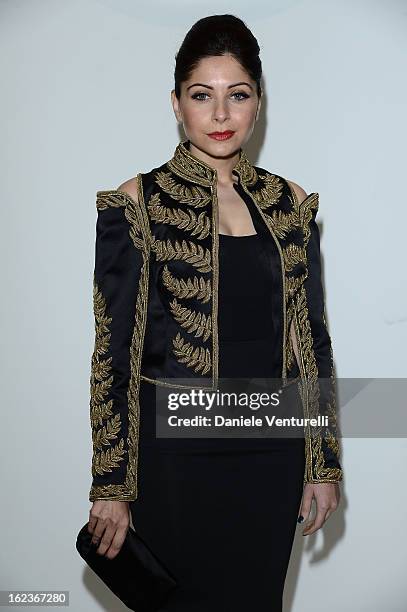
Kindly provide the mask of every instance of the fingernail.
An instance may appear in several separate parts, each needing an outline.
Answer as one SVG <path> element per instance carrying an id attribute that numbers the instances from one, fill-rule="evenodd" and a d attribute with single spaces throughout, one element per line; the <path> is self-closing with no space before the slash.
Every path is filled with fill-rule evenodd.
<path id="1" fill-rule="evenodd" d="M 297 520 L 298 523 L 302 523 L 304 519 L 305 518 L 301 515 L 300 515 Z"/>

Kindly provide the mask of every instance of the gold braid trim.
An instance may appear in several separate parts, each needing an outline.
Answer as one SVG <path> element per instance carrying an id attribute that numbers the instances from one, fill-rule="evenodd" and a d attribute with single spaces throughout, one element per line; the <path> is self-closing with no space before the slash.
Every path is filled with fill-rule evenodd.
<path id="1" fill-rule="evenodd" d="M 294 352 L 292 344 L 292 340 L 290 332 L 292 322 L 294 314 L 294 305 L 292 301 L 287 305 L 286 326 L 286 337 L 285 341 L 286 353 L 286 368 L 289 372 L 293 366 L 295 362 L 294 357 Z"/>
<path id="2" fill-rule="evenodd" d="M 96 198 L 96 206 L 97 210 L 104 210 L 110 207 L 118 208 L 121 207 L 125 207 L 127 203 L 127 193 L 117 190 L 103 190 L 97 191 Z"/>

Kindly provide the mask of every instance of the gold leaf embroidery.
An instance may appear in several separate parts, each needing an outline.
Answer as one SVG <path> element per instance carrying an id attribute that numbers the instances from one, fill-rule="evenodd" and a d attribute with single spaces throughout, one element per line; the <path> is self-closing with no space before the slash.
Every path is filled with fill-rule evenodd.
<path id="1" fill-rule="evenodd" d="M 106 403 L 101 403 L 94 406 L 93 407 L 91 415 L 91 423 L 93 429 L 98 425 L 102 425 L 104 419 L 106 419 L 113 414 L 112 407 L 113 409 L 113 400 L 110 400 Z"/>
<path id="2" fill-rule="evenodd" d="M 111 361 L 111 358 L 107 359 L 109 360 L 104 360 L 96 362 L 95 362 L 94 366 L 95 370 L 94 372 L 96 380 L 102 380 L 107 377 L 109 372 L 111 369 L 110 365 Z M 104 338 L 103 341 L 103 345 L 105 348 L 107 339 L 110 338 L 110 334 Z"/>
<path id="3" fill-rule="evenodd" d="M 265 212 L 265 219 L 266 223 L 279 239 L 285 239 L 287 234 L 289 233 L 294 226 L 293 221 L 293 214 L 286 214 L 281 211 L 275 211 L 271 214 Z"/>
<path id="4" fill-rule="evenodd" d="M 306 417 L 315 418 L 319 415 L 319 397 L 318 371 L 313 344 L 313 340 L 307 304 L 305 287 L 303 285 L 295 297 L 296 303 L 296 332 L 302 358 L 302 372 L 306 380 L 307 393 L 303 398 L 304 405 L 307 409 Z M 307 482 L 337 482 L 341 477 L 341 468 L 325 468 L 325 458 L 322 448 L 322 425 L 314 428 L 312 435 L 307 428 L 306 439 L 306 472 L 303 479 Z M 332 449 L 339 449 L 334 441 L 333 434 L 328 431 L 326 440 Z"/>
<path id="5" fill-rule="evenodd" d="M 305 248 L 297 245 L 292 242 L 285 247 L 282 250 L 284 258 L 285 269 L 287 273 L 288 272 L 292 271 L 294 267 L 300 263 L 303 263 L 307 261 Z"/>
<path id="6" fill-rule="evenodd" d="M 155 221 L 175 225 L 180 229 L 191 232 L 192 235 L 196 235 L 197 239 L 204 239 L 209 235 L 210 229 L 210 220 L 204 210 L 197 216 L 193 210 L 187 209 L 174 209 L 163 206 L 160 202 L 160 194 L 156 193 L 151 196 L 148 206 L 151 218 Z"/>
<path id="7" fill-rule="evenodd" d="M 310 228 L 310 222 L 312 218 L 314 209 L 316 212 L 319 207 L 319 193 L 311 193 L 299 204 L 296 203 L 296 210 L 298 211 L 299 223 L 303 229 L 304 233 L 304 242 L 306 246 L 308 243 L 311 231 Z"/>
<path id="8" fill-rule="evenodd" d="M 96 455 L 93 464 L 93 472 L 95 476 L 97 474 L 102 475 L 106 472 L 112 472 L 112 469 L 119 467 L 119 462 L 123 460 L 125 454 L 124 445 L 124 439 L 122 438 L 119 443 L 115 446 L 107 449 L 106 451 L 102 451 Z"/>
<path id="9" fill-rule="evenodd" d="M 164 192 L 169 194 L 171 198 L 182 203 L 186 203 L 190 206 L 197 208 L 201 208 L 208 205 L 211 201 L 211 193 L 199 186 L 194 185 L 190 187 L 179 183 L 175 180 L 170 172 L 158 172 L 155 180 Z"/>
<path id="10" fill-rule="evenodd" d="M 106 397 L 109 393 L 113 380 L 111 373 L 112 368 L 111 363 L 113 358 L 104 359 L 103 356 L 108 352 L 110 345 L 110 335 L 109 326 L 113 319 L 106 314 L 106 301 L 94 278 L 93 283 L 93 298 L 95 318 L 95 342 L 91 365 L 90 392 L 91 390 L 90 415 L 92 430 L 93 449 L 92 462 L 92 476 L 106 472 L 111 472 L 113 467 L 118 467 L 118 462 L 123 460 L 125 452 L 123 449 L 124 441 L 122 437 L 116 446 L 105 452 L 96 452 L 104 445 L 111 446 L 111 440 L 117 439 L 121 429 L 120 413 L 116 415 L 103 426 L 104 420 L 109 418 L 112 414 L 113 402 L 105 403 Z M 97 425 L 101 426 L 98 430 Z"/>
<path id="11" fill-rule="evenodd" d="M 297 292 L 299 288 L 303 283 L 308 276 L 308 272 L 304 273 L 297 277 L 291 277 L 287 276 L 286 281 L 286 301 L 287 303 L 289 297 L 293 295 Z"/>
<path id="12" fill-rule="evenodd" d="M 209 186 L 212 184 L 214 176 L 214 170 L 199 159 L 198 161 L 187 149 L 184 142 L 180 142 L 177 146 L 172 159 L 167 162 L 167 167 L 180 177 L 189 180 L 193 180 L 204 186 Z"/>
<path id="13" fill-rule="evenodd" d="M 177 297 L 182 298 L 195 298 L 199 300 L 203 303 L 207 303 L 211 297 L 211 279 L 206 280 L 202 277 L 197 278 L 195 275 L 193 278 L 181 279 L 175 278 L 171 273 L 167 265 L 165 265 L 162 274 L 162 280 L 165 287 Z"/>
<path id="14" fill-rule="evenodd" d="M 299 228 L 304 232 L 304 236 L 305 244 L 308 240 L 310 235 L 309 223 L 312 217 L 312 211 L 318 209 L 319 203 L 319 193 L 309 194 L 300 204 L 297 198 L 288 197 L 292 207 L 289 213 L 285 213 L 279 209 L 271 212 L 265 211 L 266 221 L 269 226 L 280 239 L 286 239 L 288 233 L 294 229 Z"/>
<path id="15" fill-rule="evenodd" d="M 337 439 L 333 434 L 331 430 L 328 430 L 325 439 L 328 445 L 335 455 L 339 456 L 339 443 Z"/>
<path id="16" fill-rule="evenodd" d="M 194 311 L 183 306 L 174 298 L 170 304 L 171 312 L 178 323 L 189 332 L 194 334 L 195 337 L 199 337 L 203 336 L 203 340 L 206 341 L 210 336 L 212 332 L 211 318 L 203 313 Z"/>
<path id="17" fill-rule="evenodd" d="M 296 305 L 297 317 L 300 333 L 300 343 L 307 376 L 307 386 L 310 399 L 310 409 L 311 407 L 310 417 L 314 418 L 318 416 L 318 411 L 319 389 L 317 382 L 318 376 L 318 372 L 315 355 L 313 348 L 313 341 L 306 298 L 306 292 L 303 285 L 300 290 L 296 295 Z"/>
<path id="18" fill-rule="evenodd" d="M 248 186 L 253 186 L 258 182 L 259 178 L 257 172 L 255 168 L 247 157 L 244 151 L 242 149 L 239 161 L 234 169 L 239 173 L 243 182 Z"/>
<path id="19" fill-rule="evenodd" d="M 264 174 L 259 176 L 264 182 L 264 186 L 259 189 L 252 192 L 252 194 L 258 205 L 263 210 L 274 205 L 278 202 L 282 194 L 283 188 L 283 183 L 280 178 L 270 173 Z"/>
<path id="20" fill-rule="evenodd" d="M 207 272 L 212 270 L 211 263 L 211 254 L 209 249 L 204 249 L 202 246 L 191 241 L 182 240 L 181 244 L 177 239 L 173 245 L 171 240 L 162 241 L 157 239 L 153 236 L 152 246 L 151 244 L 152 251 L 156 254 L 157 260 L 161 261 L 179 259 L 190 263 L 195 267 L 202 272 Z"/>
<path id="21" fill-rule="evenodd" d="M 92 397 L 95 402 L 102 402 L 108 393 L 110 388 L 113 381 L 113 376 L 111 376 L 105 380 L 101 380 L 100 382 L 96 382 L 98 374 L 98 363 L 94 363 L 93 370 L 92 379 Z M 104 371 L 108 368 L 110 372 L 111 367 L 106 364 L 111 364 L 111 357 L 109 360 L 105 360 L 103 367 Z"/>
<path id="22" fill-rule="evenodd" d="M 110 440 L 117 438 L 117 435 L 120 431 L 121 427 L 121 423 L 120 414 L 116 414 L 110 419 L 108 419 L 106 425 L 94 432 L 93 439 L 93 443 L 96 448 L 100 449 L 104 445 L 110 445 Z"/>
<path id="23" fill-rule="evenodd" d="M 201 374 L 207 373 L 211 367 L 211 357 L 209 349 L 199 346 L 195 347 L 190 343 L 185 341 L 179 332 L 173 340 L 173 349 L 178 361 L 185 364 L 196 372 L 201 372 Z"/>

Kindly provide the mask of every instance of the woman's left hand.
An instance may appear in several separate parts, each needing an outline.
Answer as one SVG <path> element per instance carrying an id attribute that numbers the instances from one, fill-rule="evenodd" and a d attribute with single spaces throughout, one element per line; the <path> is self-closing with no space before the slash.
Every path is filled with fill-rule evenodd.
<path id="1" fill-rule="evenodd" d="M 302 501 L 299 514 L 306 520 L 308 519 L 311 511 L 312 500 L 315 496 L 316 506 L 316 513 L 313 519 L 304 528 L 302 535 L 310 535 L 322 527 L 325 522 L 329 517 L 338 507 L 340 498 L 340 491 L 338 483 L 321 483 L 317 484 L 311 483 L 306 483 L 304 487 Z"/>

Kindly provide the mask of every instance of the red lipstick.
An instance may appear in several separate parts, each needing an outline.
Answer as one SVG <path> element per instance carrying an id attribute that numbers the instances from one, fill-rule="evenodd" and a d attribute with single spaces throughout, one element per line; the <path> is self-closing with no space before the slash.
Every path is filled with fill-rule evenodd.
<path id="1" fill-rule="evenodd" d="M 234 134 L 236 132 L 229 130 L 222 132 L 213 132 L 207 135 L 210 137 L 216 140 L 222 141 L 231 138 Z"/>

